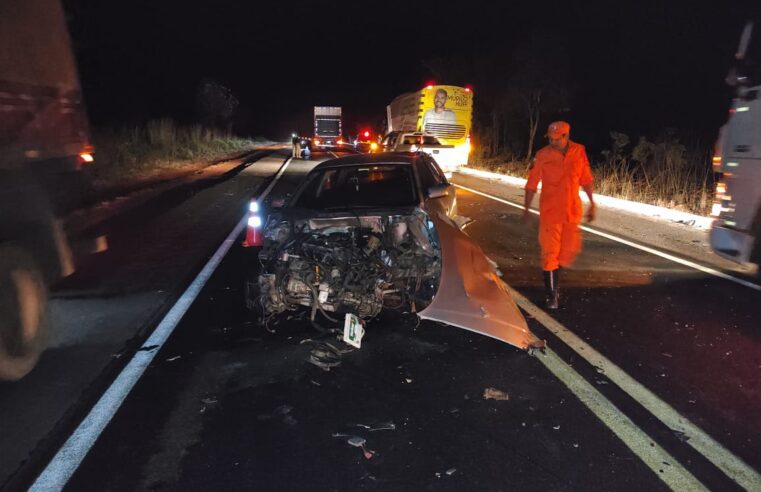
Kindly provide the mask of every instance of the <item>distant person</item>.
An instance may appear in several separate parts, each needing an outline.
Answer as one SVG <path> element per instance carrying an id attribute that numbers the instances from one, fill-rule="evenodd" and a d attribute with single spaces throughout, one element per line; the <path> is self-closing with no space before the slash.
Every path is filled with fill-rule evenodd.
<path id="1" fill-rule="evenodd" d="M 295 158 L 300 158 L 301 150 L 301 139 L 296 134 L 292 134 L 292 157 Z"/>
<path id="2" fill-rule="evenodd" d="M 427 110 L 424 115 L 423 122 L 423 128 L 425 132 L 430 132 L 427 127 L 428 123 L 435 124 L 448 124 L 452 125 L 456 124 L 456 117 L 454 111 L 445 107 L 448 95 L 445 89 L 437 89 L 434 98 L 434 108 Z"/>
<path id="3" fill-rule="evenodd" d="M 546 305 L 548 309 L 557 309 L 559 305 L 559 295 L 558 282 L 560 269 L 571 265 L 581 249 L 581 237 L 579 227 L 582 217 L 583 211 L 578 189 L 582 187 L 589 198 L 590 204 L 586 214 L 587 221 L 592 222 L 595 216 L 595 204 L 593 198 L 593 178 L 584 146 L 569 140 L 570 125 L 563 121 L 557 121 L 550 124 L 546 135 L 550 144 L 538 151 L 530 168 L 525 189 L 524 211 L 523 222 L 527 223 L 530 216 L 529 210 L 539 182 L 543 182 L 539 206 L 539 239 L 546 296 Z"/>

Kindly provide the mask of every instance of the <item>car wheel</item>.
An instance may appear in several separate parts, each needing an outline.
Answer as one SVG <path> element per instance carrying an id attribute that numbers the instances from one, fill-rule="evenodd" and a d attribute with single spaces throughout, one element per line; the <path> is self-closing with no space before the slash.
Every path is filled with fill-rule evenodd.
<path id="1" fill-rule="evenodd" d="M 19 380 L 33 369 L 46 345 L 48 333 L 47 298 L 47 291 L 42 273 L 31 256 L 18 246 L 7 244 L 0 246 L 0 380 Z"/>

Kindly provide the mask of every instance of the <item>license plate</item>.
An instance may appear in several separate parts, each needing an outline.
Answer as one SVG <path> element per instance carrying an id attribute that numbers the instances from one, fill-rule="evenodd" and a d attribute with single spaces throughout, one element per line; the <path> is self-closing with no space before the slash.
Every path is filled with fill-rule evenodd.
<path id="1" fill-rule="evenodd" d="M 350 313 L 346 313 L 345 318 L 343 341 L 357 348 L 361 348 L 361 341 L 364 334 L 365 333 L 364 328 L 360 320 L 356 315 Z"/>

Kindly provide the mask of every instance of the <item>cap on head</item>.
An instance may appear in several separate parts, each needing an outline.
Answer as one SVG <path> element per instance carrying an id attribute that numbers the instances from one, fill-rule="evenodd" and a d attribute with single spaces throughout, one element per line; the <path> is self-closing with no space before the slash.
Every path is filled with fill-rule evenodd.
<path id="1" fill-rule="evenodd" d="M 550 124 L 547 131 L 547 136 L 553 138 L 559 138 L 563 136 L 568 136 L 570 132 L 570 126 L 567 122 L 563 121 L 555 121 Z"/>

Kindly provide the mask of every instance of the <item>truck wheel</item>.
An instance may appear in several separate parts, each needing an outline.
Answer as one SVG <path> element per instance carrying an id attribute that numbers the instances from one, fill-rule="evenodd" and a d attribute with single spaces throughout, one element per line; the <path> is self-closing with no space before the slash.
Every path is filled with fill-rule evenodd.
<path id="1" fill-rule="evenodd" d="M 31 371 L 35 365 L 46 345 L 48 332 L 47 301 L 47 291 L 42 273 L 30 255 L 16 245 L 0 245 L 0 380 L 18 380 Z"/>

